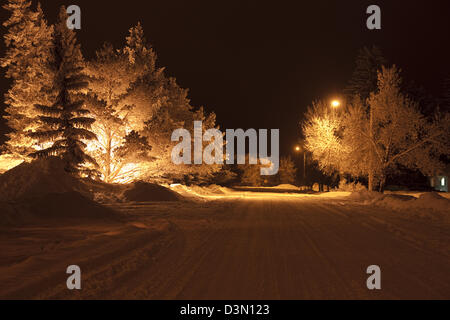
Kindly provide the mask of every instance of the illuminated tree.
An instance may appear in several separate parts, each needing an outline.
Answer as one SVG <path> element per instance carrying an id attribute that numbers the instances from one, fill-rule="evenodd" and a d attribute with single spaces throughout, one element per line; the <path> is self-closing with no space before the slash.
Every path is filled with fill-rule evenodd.
<path id="1" fill-rule="evenodd" d="M 142 72 L 133 84 L 122 102 L 125 106 L 133 106 L 126 118 L 131 128 L 145 137 L 152 149 L 149 153 L 149 161 L 139 164 L 144 166 L 143 175 L 148 178 L 163 177 L 179 178 L 184 175 L 196 177 L 201 180 L 212 177 L 213 173 L 217 172 L 219 166 L 197 165 L 187 166 L 183 165 L 179 166 L 173 164 L 171 157 L 172 148 L 176 145 L 171 139 L 173 131 L 180 128 L 188 129 L 193 135 L 194 121 L 203 121 L 204 131 L 215 127 L 215 114 L 205 114 L 204 109 L 200 108 L 196 110 L 191 106 L 188 97 L 188 90 L 181 88 L 177 83 L 175 78 L 166 77 L 163 69 L 156 66 L 157 56 L 150 44 L 146 41 L 142 26 L 139 24 L 131 29 L 127 40 L 127 44 L 123 51 L 127 56 L 133 70 Z"/>
<path id="2" fill-rule="evenodd" d="M 129 30 L 129 34 L 126 40 L 126 46 L 121 50 L 121 54 L 125 56 L 128 60 L 128 72 L 133 78 L 126 95 L 122 99 L 121 104 L 125 106 L 132 106 L 131 111 L 126 114 L 127 121 L 131 124 L 133 130 L 142 131 L 145 127 L 145 123 L 151 119 L 155 113 L 165 100 L 163 85 L 165 80 L 164 69 L 156 67 L 157 56 L 151 45 L 146 40 L 142 26 L 139 22 L 137 25 Z"/>
<path id="3" fill-rule="evenodd" d="M 148 174 L 153 177 L 165 177 L 175 179 L 180 179 L 184 176 L 190 176 L 189 180 L 197 180 L 197 182 L 204 182 L 213 179 L 214 174 L 220 170 L 221 165 L 175 165 L 172 161 L 171 155 L 173 147 L 178 143 L 171 141 L 172 133 L 177 129 L 184 128 L 191 132 L 192 144 L 194 141 L 194 121 L 202 121 L 203 125 L 203 134 L 207 130 L 216 127 L 216 117 L 214 113 L 206 114 L 203 108 L 194 111 L 187 98 L 187 90 L 180 89 L 174 79 L 169 79 L 167 83 L 168 89 L 167 101 L 160 107 L 154 117 L 146 123 L 146 128 L 142 134 L 147 137 L 152 148 L 151 154 L 155 161 L 148 170 Z M 206 141 L 203 146 L 207 146 Z"/>
<path id="4" fill-rule="evenodd" d="M 89 76 L 89 92 L 86 98 L 87 106 L 91 114 L 96 120 L 92 127 L 92 131 L 96 134 L 98 139 L 88 143 L 88 151 L 96 160 L 99 166 L 99 170 L 105 182 L 114 182 L 122 173 L 123 162 L 117 154 L 117 149 L 123 145 L 124 138 L 131 129 L 127 120 L 127 116 L 132 111 L 132 107 L 122 103 L 129 91 L 132 84 L 139 77 L 131 70 L 128 56 L 119 51 L 114 49 L 111 44 L 106 44 L 96 53 L 96 59 L 87 64 L 86 72 Z"/>
<path id="5" fill-rule="evenodd" d="M 303 125 L 303 131 L 305 138 L 305 148 L 312 153 L 313 159 L 318 161 L 318 165 L 319 169 L 326 173 L 330 174 L 337 170 L 342 170 L 343 153 L 344 149 L 341 139 L 340 133 L 343 120 L 341 112 L 330 108 L 329 103 L 325 101 L 314 102 L 308 110 L 305 121 Z"/>
<path id="6" fill-rule="evenodd" d="M 259 187 L 263 185 L 264 184 L 264 180 L 262 176 L 261 175 L 261 170 L 259 165 L 251 165 L 247 163 L 248 164 L 240 166 L 242 171 L 241 182 L 242 185 L 247 186 L 252 186 Z"/>
<path id="7" fill-rule="evenodd" d="M 215 127 L 215 114 L 205 115 L 203 109 L 194 110 L 188 98 L 188 91 L 179 87 L 175 79 L 166 77 L 163 68 L 157 68 L 157 57 L 152 47 L 145 38 L 142 26 L 138 25 L 130 29 L 124 49 L 116 50 L 110 45 L 106 44 L 98 51 L 95 59 L 88 63 L 87 71 L 90 77 L 89 93 L 87 97 L 88 107 L 96 120 L 92 129 L 99 139 L 88 143 L 89 154 L 96 159 L 103 179 L 107 182 L 126 182 L 137 179 L 186 175 L 209 176 L 218 169 L 214 166 L 177 166 L 172 163 L 171 156 L 172 148 L 175 144 L 171 141 L 173 131 L 180 128 L 192 128 L 195 120 L 204 121 L 205 130 Z M 140 146 L 145 154 L 137 154 L 129 150 L 137 150 L 133 146 Z"/>
<path id="8" fill-rule="evenodd" d="M 341 113 L 319 112 L 320 108 L 312 109 L 304 126 L 304 130 L 308 149 L 322 170 L 336 170 L 356 176 L 369 176 L 372 172 L 375 179 L 369 179 L 369 190 L 373 190 L 376 181 L 383 191 L 386 176 L 395 172 L 400 165 L 406 168 L 419 170 L 426 175 L 432 175 L 440 171 L 444 165 L 439 160 L 442 155 L 448 155 L 450 117 L 448 113 L 438 114 L 431 118 L 426 117 L 420 113 L 417 103 L 406 96 L 401 92 L 401 80 L 398 70 L 395 66 L 391 68 L 383 68 L 378 75 L 378 91 L 371 94 L 367 102 L 371 112 L 367 114 L 365 105 L 358 99 L 348 105 L 345 111 Z"/>
<path id="9" fill-rule="evenodd" d="M 130 180 L 142 178 L 149 164 L 154 158 L 150 155 L 146 158 L 142 156 L 133 157 L 134 153 L 123 154 L 124 147 L 129 148 L 130 144 L 129 138 L 135 134 L 139 135 L 142 139 L 149 139 L 140 134 L 146 127 L 145 123 L 151 119 L 165 100 L 163 85 L 165 80 L 163 70 L 156 67 L 156 55 L 150 44 L 145 39 L 142 26 L 139 24 L 129 30 L 125 47 L 116 51 L 111 45 L 106 44 L 98 51 L 95 59 L 89 63 L 87 68 L 90 79 L 88 99 L 88 108 L 97 120 L 92 129 L 99 139 L 89 143 L 89 152 L 97 160 L 103 180 L 107 182 L 126 182 Z M 136 138 L 131 140 L 137 142 Z M 152 149 L 143 148 L 148 151 Z"/>
<path id="10" fill-rule="evenodd" d="M 277 180 L 277 184 L 294 184 L 296 179 L 297 170 L 295 166 L 294 161 L 289 157 L 284 157 L 280 159 L 280 164 L 279 171 L 275 178 Z"/>
<path id="11" fill-rule="evenodd" d="M 398 69 L 394 66 L 393 68 L 383 68 L 378 77 L 378 93 L 372 93 L 368 102 L 373 113 L 373 137 L 370 142 L 373 145 L 381 189 L 383 189 L 386 177 L 389 172 L 396 169 L 399 164 L 407 168 L 417 169 L 426 175 L 434 175 L 444 168 L 440 160 L 440 156 L 449 154 L 449 142 L 450 113 L 436 114 L 431 118 L 427 118 L 421 113 L 417 103 L 401 93 L 401 80 Z"/>
<path id="12" fill-rule="evenodd" d="M 38 124 L 34 119 L 37 115 L 37 111 L 34 107 L 35 104 L 48 104 L 50 97 L 42 88 L 49 85 L 53 76 L 52 71 L 47 68 L 51 53 L 53 28 L 48 26 L 39 3 L 36 10 L 31 10 L 31 2 L 27 0 L 10 0 L 3 7 L 11 13 L 11 17 L 3 24 L 8 30 L 4 37 L 6 49 L 5 55 L 1 60 L 1 66 L 7 68 L 6 77 L 12 79 L 13 83 L 6 95 L 6 116 L 7 124 L 13 131 L 8 135 L 7 152 L 23 159 L 28 159 L 28 155 L 33 151 L 34 141 L 28 135 Z"/>
<path id="13" fill-rule="evenodd" d="M 55 98 L 51 105 L 36 105 L 36 109 L 42 114 L 39 119 L 44 126 L 29 135 L 37 140 L 38 144 L 46 146 L 31 155 L 35 158 L 46 158 L 52 156 L 59 156 L 64 160 L 66 172 L 77 173 L 85 170 L 81 167 L 86 162 L 95 164 L 95 160 L 84 152 L 86 147 L 85 141 L 96 139 L 96 135 L 89 130 L 96 119 L 88 117 L 89 111 L 84 108 L 84 102 L 81 98 L 87 87 L 86 77 L 83 73 L 83 67 L 84 63 L 80 47 L 77 43 L 75 31 L 66 28 L 67 15 L 65 7 L 61 7 L 58 22 L 55 27 L 53 46 L 53 55 L 50 66 L 55 74 L 52 85 L 48 90 L 52 92 Z"/>

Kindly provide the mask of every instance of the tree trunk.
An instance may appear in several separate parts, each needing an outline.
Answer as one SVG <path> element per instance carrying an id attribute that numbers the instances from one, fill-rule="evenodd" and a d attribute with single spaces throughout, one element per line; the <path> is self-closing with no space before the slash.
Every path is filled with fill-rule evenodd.
<path id="1" fill-rule="evenodd" d="M 380 179 L 379 190 L 380 193 L 384 193 L 384 191 L 386 180 L 386 175 L 384 174 L 383 173 Z"/>
<path id="2" fill-rule="evenodd" d="M 370 157 L 369 162 L 370 160 L 369 179 L 368 186 L 369 192 L 373 192 L 374 182 L 374 171 L 373 167 L 374 157 L 374 151 L 372 146 L 369 153 Z M 369 127 L 370 133 L 369 131 L 370 137 L 370 139 L 373 140 L 373 108 L 369 105 L 370 110 L 368 111 L 370 112 Z"/>
<path id="3" fill-rule="evenodd" d="M 108 183 L 112 182 L 111 181 L 111 169 L 112 153 L 112 141 L 111 134 L 108 134 L 106 150 L 106 174 L 105 181 Z"/>
<path id="4" fill-rule="evenodd" d="M 374 174 L 373 170 L 370 170 L 369 175 L 368 188 L 369 192 L 372 192 L 373 191 L 374 181 Z"/>

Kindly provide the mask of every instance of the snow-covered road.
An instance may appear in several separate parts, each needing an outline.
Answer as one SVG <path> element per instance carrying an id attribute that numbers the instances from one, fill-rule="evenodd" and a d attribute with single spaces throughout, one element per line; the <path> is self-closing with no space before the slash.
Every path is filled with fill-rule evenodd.
<path id="1" fill-rule="evenodd" d="M 130 216 L 130 223 L 69 227 L 50 226 L 43 228 L 28 228 L 2 233 L 0 240 L 3 258 L 0 263 L 0 298 L 113 299 L 403 299 L 450 299 L 450 226 L 437 220 L 365 206 L 346 199 L 265 195 L 257 198 L 220 200 L 192 203 L 121 205 L 119 209 Z M 82 291 L 67 291 L 65 269 L 72 264 L 81 266 L 82 273 Z M 366 268 L 372 265 L 381 266 L 382 291 L 368 291 Z"/>

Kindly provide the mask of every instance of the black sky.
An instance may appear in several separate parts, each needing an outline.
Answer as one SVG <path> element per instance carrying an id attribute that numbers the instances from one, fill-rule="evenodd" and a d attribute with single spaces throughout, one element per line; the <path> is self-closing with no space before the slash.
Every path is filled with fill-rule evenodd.
<path id="1" fill-rule="evenodd" d="M 313 100 L 338 94 L 350 77 L 358 49 L 365 45 L 379 45 L 390 61 L 400 66 L 407 78 L 425 86 L 430 93 L 439 94 L 443 78 L 450 76 L 450 0 L 409 1 L 337 1 L 329 0 L 299 1 L 210 1 L 129 0 L 125 1 L 87 0 L 55 1 L 43 0 L 43 7 L 48 20 L 53 24 L 60 5 L 78 4 L 82 10 L 82 29 L 78 34 L 85 55 L 89 59 L 105 40 L 122 47 L 128 29 L 139 21 L 143 24 L 147 37 L 158 53 L 160 66 L 166 67 L 168 74 L 176 77 L 182 86 L 189 89 L 193 104 L 217 113 L 218 123 L 224 128 L 281 128 L 281 144 L 283 153 L 289 153 L 299 134 L 299 123 L 306 108 Z M 382 8 L 382 31 L 369 31 L 366 27 L 366 7 L 376 3 Z M 0 86 L 2 93 L 7 90 L 8 83 L 1 73 Z M 5 20 L 6 12 L 1 10 L 1 21 Z M 0 132 L 6 131 L 4 125 L 0 125 Z M 2 42 L 1 55 L 5 48 Z"/>

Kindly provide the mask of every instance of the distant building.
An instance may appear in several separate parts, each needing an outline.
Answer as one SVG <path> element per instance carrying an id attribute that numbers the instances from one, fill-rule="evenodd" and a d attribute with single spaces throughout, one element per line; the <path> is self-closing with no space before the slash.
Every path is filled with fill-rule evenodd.
<path id="1" fill-rule="evenodd" d="M 447 166 L 447 167 L 444 174 L 433 177 L 430 178 L 430 184 L 436 191 L 443 192 L 449 192 L 448 183 L 449 185 L 449 178 L 450 166 Z"/>
<path id="2" fill-rule="evenodd" d="M 430 179 L 431 186 L 437 191 L 442 192 L 448 192 L 448 177 L 446 176 L 435 176 Z"/>

